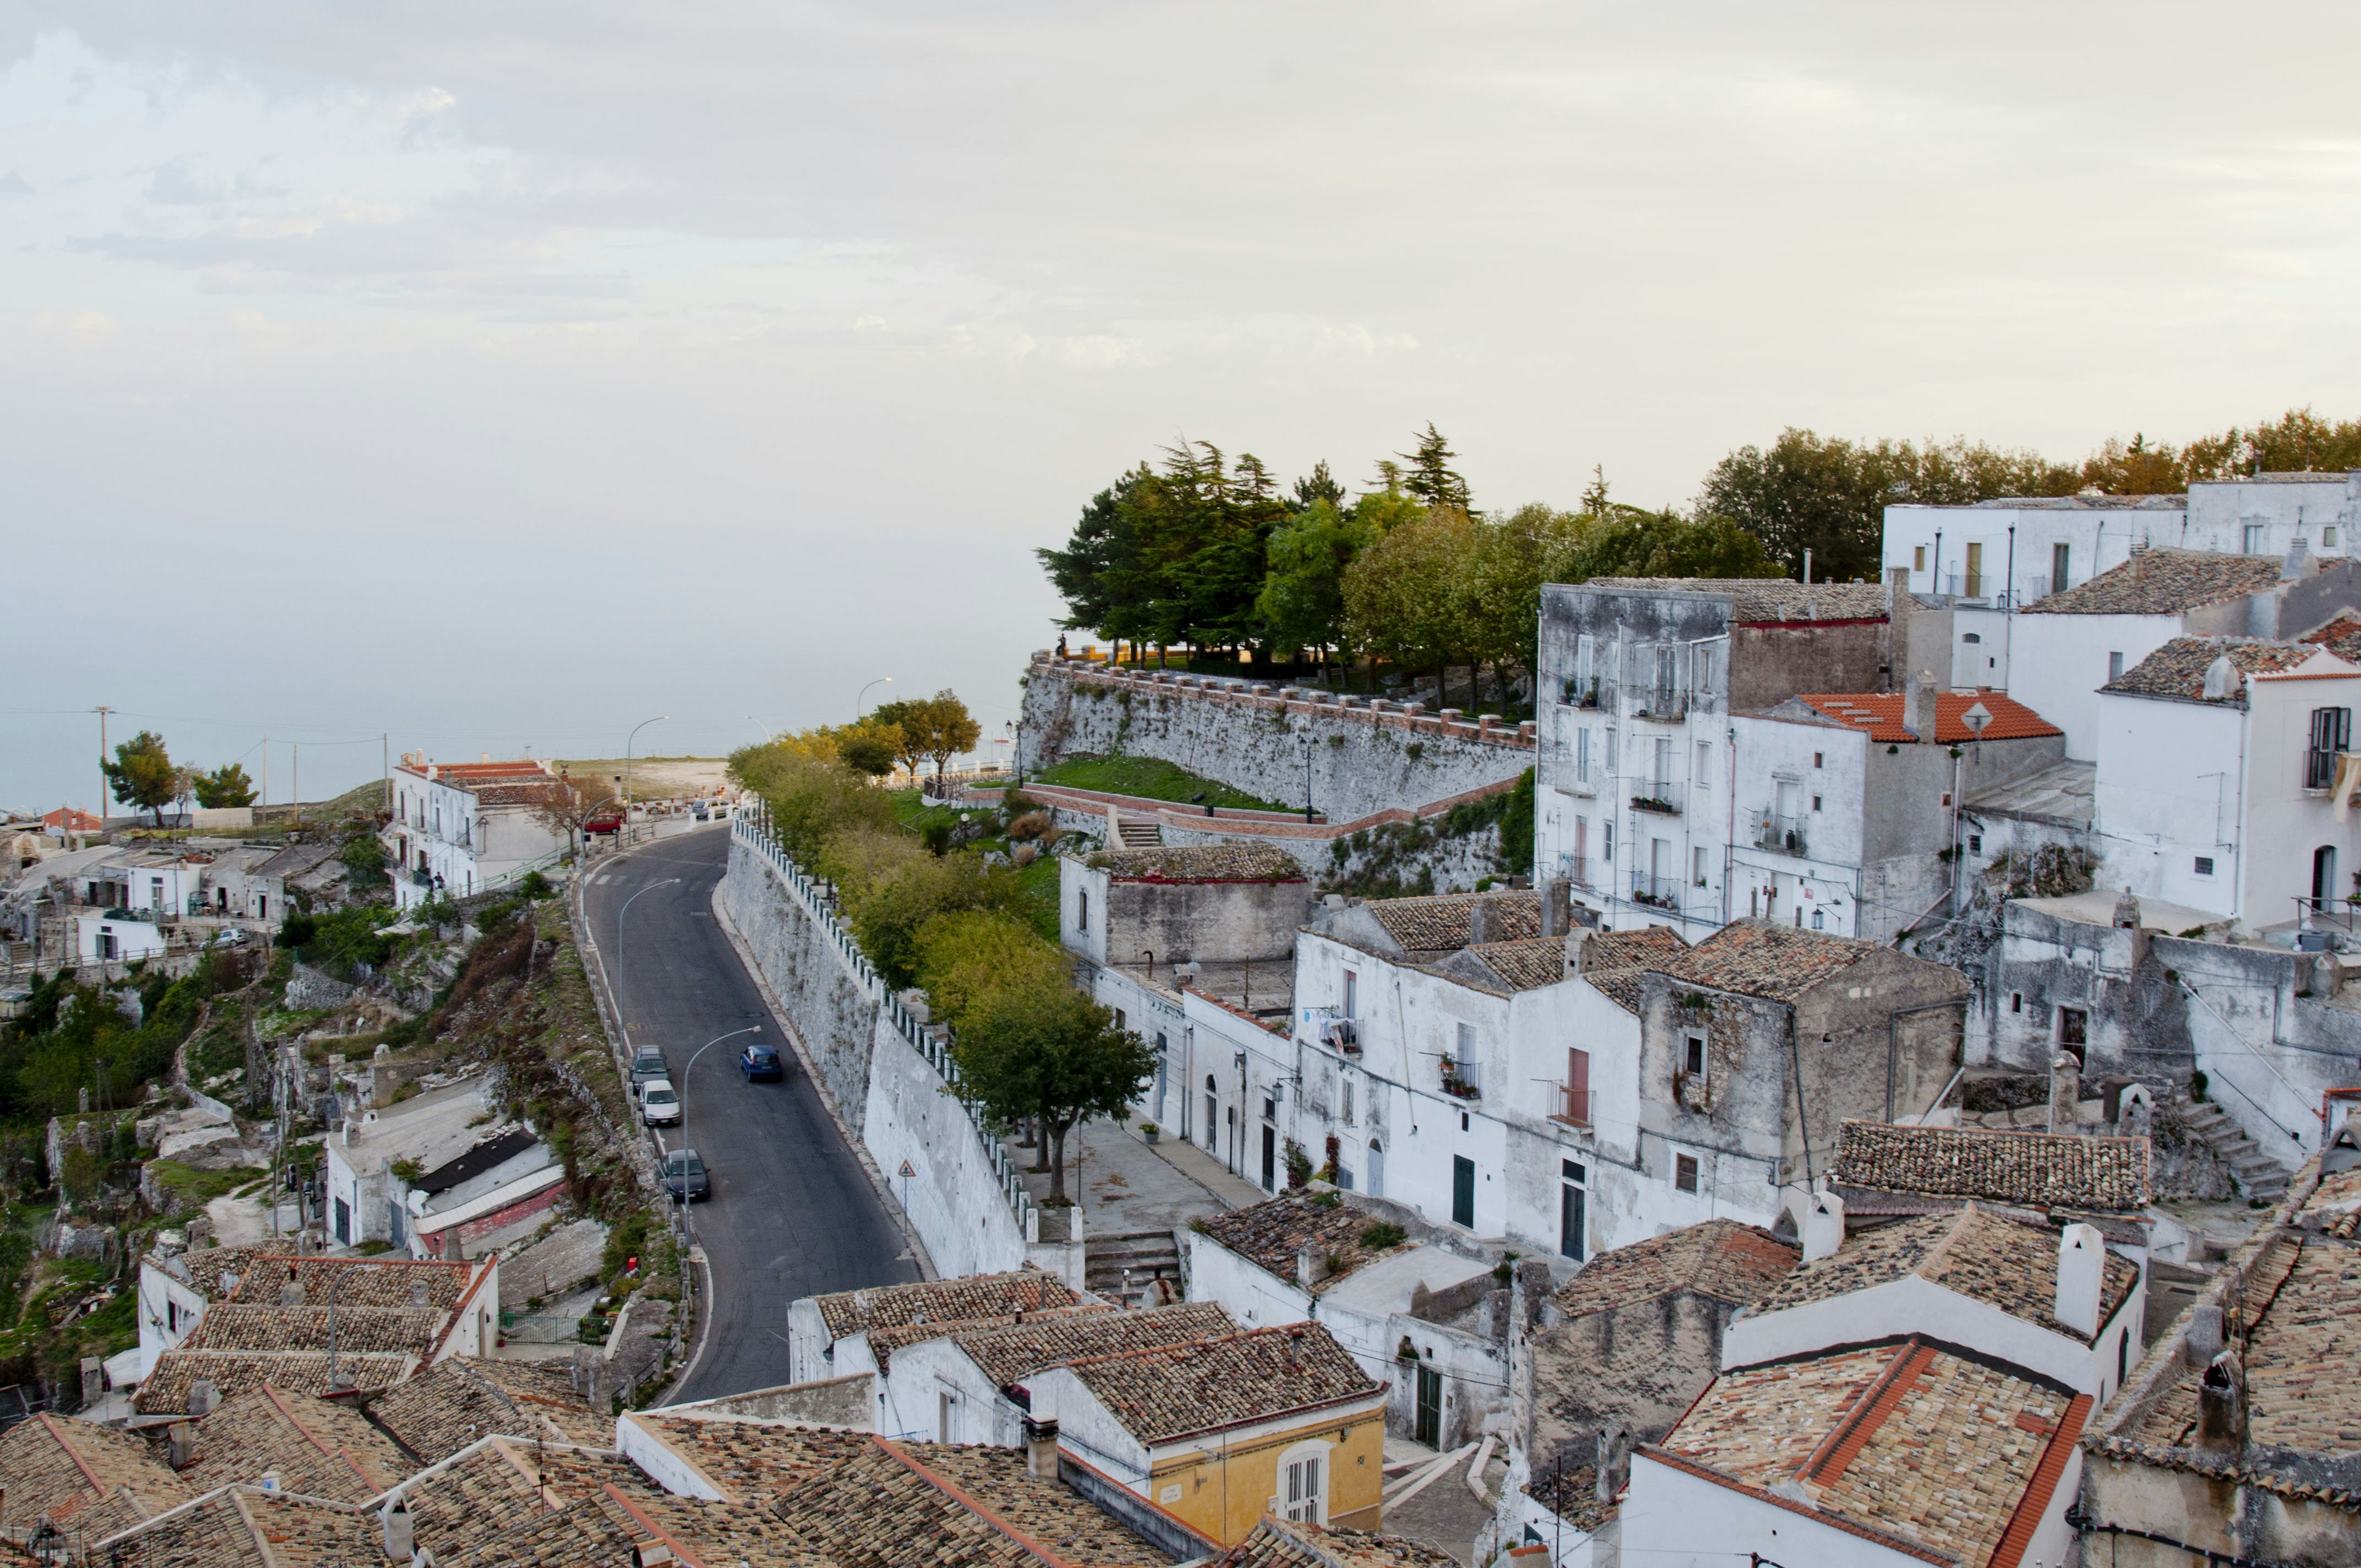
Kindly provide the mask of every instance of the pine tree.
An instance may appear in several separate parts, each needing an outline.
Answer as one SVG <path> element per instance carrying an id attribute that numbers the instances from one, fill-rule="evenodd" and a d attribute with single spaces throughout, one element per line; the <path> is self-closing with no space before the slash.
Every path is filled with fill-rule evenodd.
<path id="1" fill-rule="evenodd" d="M 1470 511 L 1470 494 L 1465 478 L 1449 466 L 1455 455 L 1431 421 L 1416 443 L 1416 453 L 1396 455 L 1411 465 L 1401 478 L 1401 488 L 1435 508 Z"/>

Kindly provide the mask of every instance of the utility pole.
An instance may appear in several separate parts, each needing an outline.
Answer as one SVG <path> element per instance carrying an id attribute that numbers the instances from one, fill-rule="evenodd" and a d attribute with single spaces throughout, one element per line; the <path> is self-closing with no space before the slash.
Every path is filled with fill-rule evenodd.
<path id="1" fill-rule="evenodd" d="M 390 813 L 390 732 L 381 732 L 381 764 L 384 796 L 380 806 Z"/>
<path id="2" fill-rule="evenodd" d="M 266 808 L 269 804 L 269 787 L 270 741 L 267 733 L 263 740 L 262 749 L 263 752 L 262 766 L 261 803 Z"/>
<path id="3" fill-rule="evenodd" d="M 297 826 L 301 825 L 300 758 L 300 743 L 291 742 L 291 761 L 293 819 Z"/>
<path id="4" fill-rule="evenodd" d="M 100 763 L 100 787 L 97 802 L 96 818 L 103 829 L 105 816 L 107 789 L 104 767 L 107 754 L 106 718 L 113 709 L 102 704 L 95 710 L 99 718 L 101 742 L 99 756 Z"/>

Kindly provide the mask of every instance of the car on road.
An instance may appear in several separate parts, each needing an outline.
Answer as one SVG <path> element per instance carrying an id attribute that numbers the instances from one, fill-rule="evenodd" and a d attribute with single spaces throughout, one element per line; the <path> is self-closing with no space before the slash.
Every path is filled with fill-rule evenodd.
<path id="1" fill-rule="evenodd" d="M 624 817 L 620 810 L 609 810 L 593 814 L 584 821 L 583 829 L 586 834 L 596 835 L 612 834 L 620 832 L 624 824 Z"/>
<path id="2" fill-rule="evenodd" d="M 668 1066 L 662 1049 L 656 1047 L 644 1046 L 635 1048 L 631 1063 L 629 1080 L 635 1094 L 647 1083 L 659 1079 L 669 1079 Z"/>
<path id="3" fill-rule="evenodd" d="M 220 928 L 215 934 L 215 940 L 220 947 L 229 948 L 244 946 L 251 939 L 250 933 L 241 927 L 231 926 Z"/>
<path id="4" fill-rule="evenodd" d="M 646 1083 L 639 1092 L 643 1123 L 650 1126 L 678 1124 L 682 1121 L 683 1108 L 678 1093 L 667 1079 L 658 1079 Z"/>
<path id="5" fill-rule="evenodd" d="M 702 1159 L 694 1149 L 684 1147 L 669 1151 L 664 1162 L 664 1179 L 667 1190 L 675 1201 L 690 1201 L 709 1197 L 710 1188 L 708 1174 Z"/>
<path id="6" fill-rule="evenodd" d="M 784 1080 L 784 1068 L 778 1049 L 758 1042 L 746 1046 L 740 1054 L 737 1064 L 747 1081 Z"/>

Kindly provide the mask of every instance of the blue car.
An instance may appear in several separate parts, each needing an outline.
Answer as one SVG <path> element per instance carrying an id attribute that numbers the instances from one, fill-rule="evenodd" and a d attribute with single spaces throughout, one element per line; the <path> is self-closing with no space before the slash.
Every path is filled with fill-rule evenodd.
<path id="1" fill-rule="evenodd" d="M 742 1048 L 737 1062 L 746 1080 L 784 1080 L 784 1069 L 779 1051 L 770 1047 L 757 1043 Z"/>

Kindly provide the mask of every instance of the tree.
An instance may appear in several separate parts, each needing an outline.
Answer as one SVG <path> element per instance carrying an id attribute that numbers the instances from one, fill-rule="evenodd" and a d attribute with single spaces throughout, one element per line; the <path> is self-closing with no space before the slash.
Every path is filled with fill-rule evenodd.
<path id="1" fill-rule="evenodd" d="M 951 757 L 972 751 L 981 735 L 981 729 L 961 700 L 947 688 L 929 697 L 910 699 L 882 706 L 875 713 L 875 721 L 891 725 L 900 732 L 897 753 L 915 773 L 918 761 L 933 761 L 939 781 Z"/>
<path id="2" fill-rule="evenodd" d="M 1431 421 L 1417 440 L 1415 453 L 1396 455 L 1411 466 L 1400 476 L 1400 488 L 1431 507 L 1471 512 L 1470 497 L 1466 479 L 1448 465 L 1455 455 Z"/>
<path id="3" fill-rule="evenodd" d="M 1448 665 L 1464 656 L 1472 643 L 1464 620 L 1466 598 L 1463 587 L 1477 543 L 1476 526 L 1463 512 L 1436 510 L 1418 521 L 1400 524 L 1363 550 L 1345 575 L 1343 585 L 1346 638 L 1406 669 L 1435 671 L 1439 685 Z"/>
<path id="4" fill-rule="evenodd" d="M 903 738 L 897 726 L 871 719 L 843 729 L 837 736 L 839 760 L 863 776 L 879 777 L 891 773 L 901 752 Z"/>
<path id="5" fill-rule="evenodd" d="M 164 740 L 157 732 L 142 730 L 131 740 L 116 746 L 115 762 L 101 763 L 115 801 L 156 813 L 156 825 L 160 828 L 162 807 L 184 794 L 185 775 L 171 763 Z"/>
<path id="6" fill-rule="evenodd" d="M 1291 510 L 1301 512 L 1322 501 L 1340 509 L 1346 505 L 1347 494 L 1344 486 L 1334 478 L 1326 460 L 1316 461 L 1311 475 L 1298 478 L 1293 488 L 1294 499 Z"/>
<path id="7" fill-rule="evenodd" d="M 336 857 L 346 870 L 350 886 L 363 889 L 385 886 L 389 882 L 387 849 L 369 823 L 356 818 L 346 826 Z"/>
<path id="8" fill-rule="evenodd" d="M 1076 991 L 1063 976 L 1048 976 L 1003 986 L 969 1009 L 967 1026 L 954 1036 L 953 1055 L 961 1073 L 961 1091 L 1002 1124 L 1037 1118 L 1045 1135 L 1052 1179 L 1049 1202 L 1065 1203 L 1063 1145 L 1072 1126 L 1097 1115 L 1126 1121 L 1130 1105 L 1153 1080 L 1159 1057 L 1137 1033 L 1117 1026 L 1113 1011 Z"/>
<path id="9" fill-rule="evenodd" d="M 1781 565 L 1768 557 L 1760 540 L 1727 518 L 1708 515 L 1687 519 L 1674 511 L 1651 512 L 1635 507 L 1610 505 L 1605 513 L 1576 519 L 1579 525 L 1554 552 L 1548 564 L 1549 581 L 1580 582 L 1595 576 L 1661 576 L 1724 578 L 1774 577 L 1784 575 Z"/>
<path id="10" fill-rule="evenodd" d="M 1256 603 L 1256 610 L 1275 650 L 1290 652 L 1328 649 L 1345 642 L 1344 579 L 1352 564 L 1378 534 L 1351 510 L 1340 510 L 1334 499 L 1323 494 L 1274 530 L 1268 542 L 1268 570 Z"/>
<path id="11" fill-rule="evenodd" d="M 234 808 L 252 805 L 258 796 L 253 783 L 240 764 L 231 762 L 210 773 L 193 773 L 191 783 L 199 806 L 207 809 Z"/>
<path id="12" fill-rule="evenodd" d="M 931 1006 L 956 1032 L 964 1028 L 977 1006 L 1000 989 L 1045 978 L 1062 981 L 1070 973 L 1071 959 L 1063 949 L 1043 939 L 1018 918 L 1004 911 L 973 909 L 941 914 L 928 920 L 917 932 L 917 978 Z"/>

